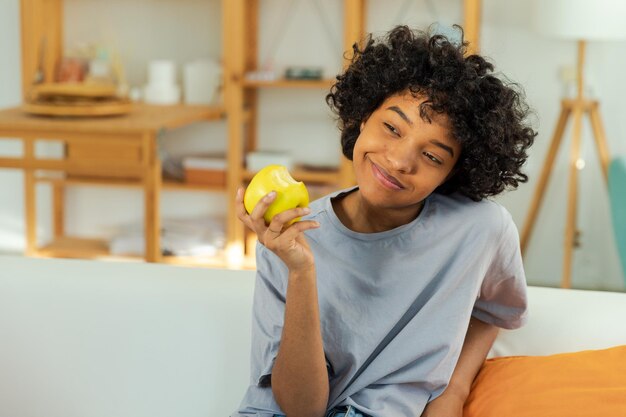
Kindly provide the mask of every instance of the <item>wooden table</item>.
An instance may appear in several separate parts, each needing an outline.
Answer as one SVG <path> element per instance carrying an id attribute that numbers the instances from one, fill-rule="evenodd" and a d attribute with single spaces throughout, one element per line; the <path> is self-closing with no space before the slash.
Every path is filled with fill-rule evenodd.
<path id="1" fill-rule="evenodd" d="M 143 188 L 144 200 L 145 261 L 156 262 L 161 260 L 160 243 L 160 215 L 161 163 L 158 150 L 158 137 L 163 131 L 180 127 L 199 121 L 216 120 L 224 117 L 224 111 L 222 107 L 177 105 L 173 106 L 158 106 L 137 104 L 129 115 L 122 116 L 91 118 L 53 118 L 28 115 L 18 107 L 0 111 L 0 140 L 17 139 L 23 143 L 22 157 L 0 157 L 0 168 L 21 168 L 25 173 L 24 188 L 27 256 L 39 254 L 36 235 L 36 197 L 35 186 L 42 170 L 61 173 L 61 181 L 52 181 L 53 187 L 54 236 L 56 242 L 73 242 L 64 235 L 64 188 L 68 181 L 91 177 L 94 182 L 138 185 Z M 64 157 L 59 159 L 40 158 L 35 155 L 35 144 L 38 140 L 63 142 L 65 146 Z M 81 240 L 80 244 L 95 254 L 108 252 L 104 244 L 96 240 Z M 71 243 L 65 246 L 66 255 L 71 257 L 73 248 Z M 59 251 L 63 257 L 63 247 Z"/>

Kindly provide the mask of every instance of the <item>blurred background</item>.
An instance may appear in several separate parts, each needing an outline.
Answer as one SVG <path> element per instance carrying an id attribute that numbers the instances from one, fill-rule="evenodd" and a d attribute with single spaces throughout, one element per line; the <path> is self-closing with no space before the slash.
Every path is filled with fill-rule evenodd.
<path id="1" fill-rule="evenodd" d="M 161 254 L 200 258 L 227 256 L 241 249 L 246 240 L 228 218 L 235 183 L 248 180 L 254 164 L 276 161 L 292 164 L 319 195 L 344 184 L 337 126 L 324 101 L 331 79 L 342 70 L 347 21 L 363 21 L 363 31 L 379 35 L 402 23 L 421 30 L 433 25 L 438 31 L 454 35 L 451 24 L 464 24 L 468 3 L 479 8 L 477 49 L 495 64 L 498 73 L 522 86 L 533 112 L 532 125 L 539 133 L 526 166 L 530 181 L 496 199 L 511 212 L 521 234 L 543 168 L 564 98 L 576 99 L 577 41 L 547 35 L 535 26 L 533 2 L 522 0 L 468 2 L 460 0 L 369 0 L 360 3 L 364 18 L 349 19 L 347 2 L 335 0 L 258 0 L 254 20 L 245 17 L 247 2 L 218 0 L 63 0 L 59 15 L 62 62 L 54 63 L 54 79 L 24 80 L 23 55 L 33 56 L 36 79 L 39 62 L 47 62 L 55 51 L 53 41 L 39 34 L 26 43 L 22 41 L 23 25 L 36 25 L 31 8 L 43 7 L 43 21 L 54 18 L 46 15 L 46 1 L 0 0 L 0 109 L 12 109 L 30 101 L 41 106 L 48 93 L 42 88 L 36 97 L 24 91 L 29 85 L 98 77 L 116 85 L 116 105 L 146 103 L 152 106 L 200 108 L 206 113 L 185 116 L 156 133 L 157 151 L 168 181 L 197 184 L 166 187 L 157 195 Z M 571 287 L 588 289 L 625 290 L 614 219 L 626 208 L 612 205 L 589 118 L 582 122 L 577 191 L 577 245 L 572 245 Z M 93 185 L 97 181 L 78 180 L 63 182 L 63 234 L 78 239 L 100 238 L 108 251 L 117 255 L 144 253 L 144 194 L 139 187 Z M 524 257 L 528 283 L 542 286 L 562 286 L 572 131 L 571 119 L 566 127 Z M 626 155 L 623 68 L 626 63 L 626 39 L 589 40 L 585 48 L 584 98 L 598 101 L 611 160 Z M 0 252 L 35 254 L 55 239 L 55 196 L 51 181 L 36 181 L 35 247 L 28 249 L 24 171 L 19 169 L 0 169 Z M 69 150 L 60 140 L 37 141 L 33 153 L 42 158 L 64 158 Z M 0 141 L 0 158 L 21 157 L 22 145 L 15 133 Z M 245 66 L 246 47 L 254 52 L 256 63 L 238 78 L 227 78 Z M 210 174 L 191 181 L 193 170 L 204 169 Z M 222 109 L 216 117 L 206 115 L 209 108 Z M 39 107 L 30 107 L 30 113 L 46 112 Z M 13 121 L 0 117 L 6 128 Z M 61 117 L 62 124 L 75 119 Z M 193 97 L 202 87 L 206 93 Z M 244 148 L 233 148 L 234 140 Z"/>

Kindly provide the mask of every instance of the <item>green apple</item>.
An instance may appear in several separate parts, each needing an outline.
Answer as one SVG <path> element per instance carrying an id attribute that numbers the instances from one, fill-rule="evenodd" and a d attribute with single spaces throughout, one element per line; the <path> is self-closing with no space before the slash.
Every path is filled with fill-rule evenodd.
<path id="1" fill-rule="evenodd" d="M 295 208 L 302 207 L 307 207 L 309 203 L 309 195 L 306 187 L 303 182 L 296 181 L 289 173 L 286 167 L 279 165 L 268 165 L 262 169 L 253 177 L 245 191 L 244 198 L 244 205 L 248 213 L 251 213 L 261 199 L 273 190 L 277 193 L 276 197 L 265 213 L 264 218 L 268 225 L 274 216 L 284 211 Z M 298 218 L 291 222 L 290 224 L 300 219 Z"/>

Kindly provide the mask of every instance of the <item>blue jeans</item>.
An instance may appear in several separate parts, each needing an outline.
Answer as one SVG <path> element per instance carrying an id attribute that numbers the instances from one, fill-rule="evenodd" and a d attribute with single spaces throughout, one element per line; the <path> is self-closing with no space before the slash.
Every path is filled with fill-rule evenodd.
<path id="1" fill-rule="evenodd" d="M 368 417 L 360 412 L 352 406 L 339 406 L 329 411 L 326 415 L 326 417 Z M 286 417 L 283 415 L 275 414 L 274 417 Z"/>

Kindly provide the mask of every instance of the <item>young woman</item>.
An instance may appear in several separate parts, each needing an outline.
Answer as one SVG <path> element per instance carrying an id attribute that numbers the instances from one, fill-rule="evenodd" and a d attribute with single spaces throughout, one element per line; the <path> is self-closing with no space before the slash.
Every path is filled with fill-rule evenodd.
<path id="1" fill-rule="evenodd" d="M 310 208 L 285 211 L 266 224 L 262 216 L 276 194 L 267 195 L 249 216 L 242 205 L 243 189 L 237 195 L 240 219 L 258 234 L 256 287 L 254 303 L 251 383 L 235 416 L 353 416 L 398 417 L 402 416 L 459 417 L 473 380 L 497 334 L 497 328 L 515 328 L 523 325 L 526 312 L 525 280 L 516 228 L 508 211 L 488 198 L 528 180 L 520 170 L 536 133 L 526 124 L 528 109 L 517 90 L 492 74 L 493 66 L 479 55 L 464 56 L 466 44 L 456 45 L 443 36 L 414 31 L 400 25 L 381 40 L 369 39 L 362 50 L 355 46 L 353 61 L 332 87 L 326 101 L 338 115 L 344 156 L 352 160 L 358 186 L 332 194 L 312 203 Z M 291 227 L 286 226 L 294 217 L 306 216 Z"/>

